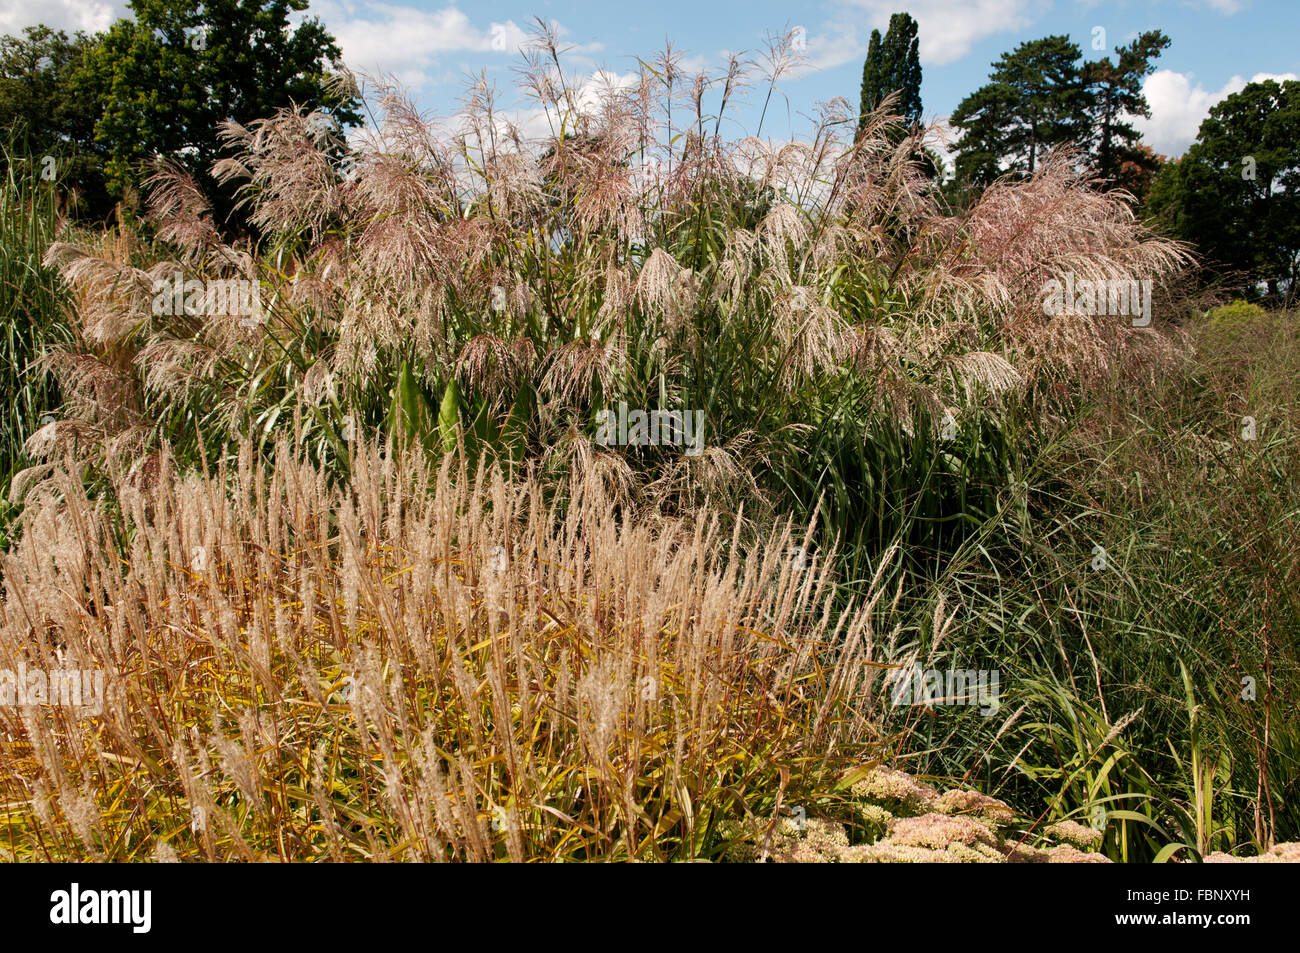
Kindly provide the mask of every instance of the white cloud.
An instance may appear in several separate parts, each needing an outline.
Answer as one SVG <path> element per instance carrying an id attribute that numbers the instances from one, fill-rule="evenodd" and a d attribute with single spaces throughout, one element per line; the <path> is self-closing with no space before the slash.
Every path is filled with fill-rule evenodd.
<path id="1" fill-rule="evenodd" d="M 355 70 L 394 76 L 405 85 L 414 89 L 429 81 L 430 71 L 444 54 L 463 52 L 492 53 L 504 56 L 516 55 L 527 40 L 526 32 L 512 21 L 490 23 L 480 30 L 462 10 L 452 7 L 431 11 L 384 3 L 347 3 L 326 0 L 313 4 L 311 12 L 320 16 L 339 43 L 345 62 Z"/>
<path id="2" fill-rule="evenodd" d="M 830 69 L 852 60 L 860 59 L 865 53 L 866 43 L 859 43 L 856 28 L 832 25 L 821 33 L 808 36 L 806 53 L 809 65 L 815 69 Z"/>
<path id="3" fill-rule="evenodd" d="M 515 58 L 530 42 L 530 33 L 512 20 L 476 25 L 466 13 L 454 6 L 432 11 L 370 0 L 314 0 L 309 14 L 319 16 L 336 38 L 348 66 L 357 71 L 394 76 L 411 90 L 430 83 L 434 68 L 449 54 L 477 53 L 500 58 L 502 62 Z M 569 56 L 595 53 L 602 49 L 601 43 L 571 44 L 562 41 L 568 30 L 558 23 L 552 25 L 562 40 L 561 46 Z"/>
<path id="4" fill-rule="evenodd" d="M 790 52 L 795 61 L 788 65 L 784 75 L 786 79 L 798 79 L 820 71 L 836 67 L 852 60 L 860 59 L 865 49 L 865 44 L 859 44 L 856 29 L 853 25 L 827 21 L 818 30 L 802 25 L 792 28 Z M 771 63 L 764 49 L 748 51 L 738 55 L 763 69 Z M 717 56 L 718 62 L 725 62 L 732 55 L 731 51 L 723 50 Z M 775 31 L 770 35 L 774 40 L 780 31 Z M 701 69 L 706 61 L 701 57 Z"/>
<path id="5" fill-rule="evenodd" d="M 0 33 L 19 34 L 24 27 L 42 24 L 71 33 L 80 30 L 95 32 L 104 30 L 115 20 L 125 17 L 127 13 L 125 0 L 0 0 Z"/>
<path id="6" fill-rule="evenodd" d="M 905 6 L 918 24 L 919 52 L 922 64 L 941 65 L 956 61 L 967 55 L 976 43 L 992 35 L 1018 30 L 1030 25 L 1035 14 L 1043 8 L 1044 0 L 913 0 Z M 866 36 L 872 28 L 885 32 L 891 15 L 903 5 L 896 0 L 841 0 L 845 5 L 865 10 L 867 14 Z"/>
<path id="7" fill-rule="evenodd" d="M 945 175 L 949 174 L 955 169 L 956 144 L 962 132 L 951 124 L 951 114 L 936 117 L 934 134 L 925 144 L 938 155 Z"/>
<path id="8" fill-rule="evenodd" d="M 639 81 L 638 75 L 631 73 L 617 73 L 601 69 L 589 75 L 565 76 L 573 91 L 572 101 L 578 111 L 587 115 L 597 115 L 603 102 L 612 94 L 635 88 Z M 532 106 L 527 108 L 502 110 L 498 117 L 502 121 L 501 132 L 507 123 L 517 128 L 526 142 L 536 143 L 559 133 L 558 116 L 538 106 Z M 463 115 L 454 118 L 453 125 L 464 120 Z"/>
<path id="9" fill-rule="evenodd" d="M 1152 113 L 1150 120 L 1136 117 L 1132 124 L 1143 136 L 1145 143 L 1157 152 L 1173 157 L 1180 155 L 1195 141 L 1201 123 L 1214 105 L 1245 87 L 1248 81 L 1235 74 L 1217 91 L 1206 90 L 1200 83 L 1194 83 L 1194 74 L 1161 69 L 1147 77 L 1142 88 Z M 1279 74 L 1257 73 L 1248 82 L 1258 82 L 1269 79 L 1280 81 L 1298 79 L 1294 73 Z"/>

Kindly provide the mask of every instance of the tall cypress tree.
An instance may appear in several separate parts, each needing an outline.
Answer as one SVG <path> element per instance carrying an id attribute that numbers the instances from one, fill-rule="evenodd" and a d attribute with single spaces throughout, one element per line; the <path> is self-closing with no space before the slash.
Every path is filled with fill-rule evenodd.
<path id="1" fill-rule="evenodd" d="M 879 30 L 873 30 L 863 71 L 860 101 L 860 129 L 865 123 L 865 118 L 891 93 L 898 92 L 900 96 L 895 107 L 899 114 L 914 122 L 919 121 L 922 110 L 920 90 L 922 75 L 919 57 L 918 27 L 916 21 L 907 13 L 892 14 L 888 29 L 882 40 Z"/>
<path id="2" fill-rule="evenodd" d="M 874 108 L 879 99 L 879 91 L 881 87 L 881 56 L 882 38 L 879 29 L 873 29 L 869 42 L 868 53 L 864 64 L 860 95 L 860 109 L 859 130 L 865 123 L 866 117 Z"/>

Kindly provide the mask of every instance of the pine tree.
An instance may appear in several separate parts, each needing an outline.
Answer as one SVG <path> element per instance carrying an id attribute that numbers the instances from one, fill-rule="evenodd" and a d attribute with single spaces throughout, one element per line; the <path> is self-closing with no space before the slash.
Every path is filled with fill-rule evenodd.
<path id="1" fill-rule="evenodd" d="M 1126 164 L 1135 165 L 1140 170 L 1151 168 L 1150 151 L 1139 149 L 1140 133 L 1124 118 L 1134 116 L 1150 117 L 1150 108 L 1142 92 L 1143 79 L 1154 70 L 1153 61 L 1171 42 L 1160 30 L 1143 33 L 1126 47 L 1116 47 L 1118 63 L 1106 58 L 1084 64 L 1082 74 L 1083 83 L 1089 92 L 1092 133 L 1090 148 L 1097 174 L 1110 184 L 1130 187 L 1133 183 L 1126 180 L 1122 171 Z"/>
<path id="2" fill-rule="evenodd" d="M 964 132 L 957 144 L 956 165 L 958 176 L 976 185 L 986 185 L 1008 170 L 1033 175 L 1042 156 L 1055 145 L 1088 140 L 1091 99 L 1080 69 L 1081 49 L 1066 36 L 1053 36 L 1026 42 L 994 63 L 989 82 L 962 101 L 952 115 L 952 124 Z"/>

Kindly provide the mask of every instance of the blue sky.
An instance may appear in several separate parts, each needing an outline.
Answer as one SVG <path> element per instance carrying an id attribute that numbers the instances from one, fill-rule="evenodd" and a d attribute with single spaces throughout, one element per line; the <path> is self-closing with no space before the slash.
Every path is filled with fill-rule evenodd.
<path id="1" fill-rule="evenodd" d="M 484 69 L 502 90 L 511 90 L 524 32 L 534 16 L 555 22 L 571 52 L 567 64 L 578 75 L 602 69 L 617 75 L 635 71 L 637 56 L 649 58 L 669 39 L 683 54 L 686 67 L 716 70 L 729 52 L 762 50 L 766 34 L 803 26 L 810 69 L 782 83 L 796 121 L 787 125 L 783 102 L 763 132 L 777 137 L 798 133 L 817 103 L 839 95 L 855 101 L 870 30 L 885 27 L 892 12 L 907 9 L 919 22 L 925 113 L 942 118 L 986 79 L 991 61 L 1020 42 L 1055 33 L 1069 34 L 1091 58 L 1094 29 L 1104 28 L 1107 51 L 1146 29 L 1162 28 L 1173 40 L 1146 86 L 1154 117 L 1143 125 L 1146 139 L 1158 152 L 1179 155 L 1194 138 L 1199 123 L 1213 104 L 1260 75 L 1293 78 L 1300 74 L 1300 5 L 1294 0 L 993 0 L 744 0 L 657 0 L 646 4 L 613 0 L 382 0 L 312 0 L 310 13 L 319 16 L 341 42 L 347 62 L 358 70 L 388 72 L 408 86 L 424 106 L 442 117 L 454 114 L 466 77 Z M 96 30 L 127 11 L 124 0 L 0 0 L 0 31 L 15 32 L 32 22 Z M 753 131 L 756 105 L 738 117 Z"/>

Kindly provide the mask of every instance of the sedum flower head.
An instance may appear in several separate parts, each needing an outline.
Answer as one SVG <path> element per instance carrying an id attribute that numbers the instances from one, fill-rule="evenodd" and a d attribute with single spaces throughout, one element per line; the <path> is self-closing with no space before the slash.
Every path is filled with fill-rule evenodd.
<path id="1" fill-rule="evenodd" d="M 1064 844 L 1046 850 L 1048 863 L 1111 863 L 1110 859 L 1101 854 L 1081 851 L 1069 844 Z"/>
<path id="2" fill-rule="evenodd" d="M 852 806 L 856 825 L 867 830 L 867 840 L 873 841 L 884 835 L 894 817 L 888 810 L 879 805 L 866 802 L 855 802 Z"/>
<path id="3" fill-rule="evenodd" d="M 841 854 L 841 862 L 850 863 L 960 863 L 961 859 L 945 850 L 937 850 L 919 846 L 899 844 L 887 839 L 871 845 L 863 845 L 850 848 Z"/>
<path id="4" fill-rule="evenodd" d="M 1047 827 L 1045 833 L 1054 839 L 1082 849 L 1090 849 L 1099 846 L 1104 836 L 1102 832 L 1070 820 L 1066 820 L 1054 824 Z"/>
<path id="5" fill-rule="evenodd" d="M 920 783 L 905 773 L 881 766 L 874 768 L 871 772 L 851 786 L 850 792 L 855 799 L 873 802 L 896 808 L 898 813 L 918 813 L 930 810 L 939 796 L 935 790 Z"/>
<path id="6" fill-rule="evenodd" d="M 1275 845 L 1266 852 L 1254 857 L 1239 857 L 1221 852 L 1214 852 L 1204 859 L 1204 863 L 1300 863 L 1300 842 L 1288 842 Z"/>
<path id="7" fill-rule="evenodd" d="M 955 815 L 977 815 L 996 821 L 1008 821 L 1014 818 L 1014 812 L 1005 802 L 978 792 L 959 789 L 953 789 L 943 793 L 934 806 L 934 810 L 942 814 Z"/>
<path id="8" fill-rule="evenodd" d="M 800 832 L 797 823 L 791 819 L 782 819 L 778 826 L 772 845 L 772 859 L 779 863 L 835 862 L 850 843 L 843 825 L 824 819 L 810 817 L 806 822 L 804 831 Z"/>
<path id="9" fill-rule="evenodd" d="M 952 843 L 997 845 L 996 835 L 985 825 L 972 818 L 959 816 L 955 817 L 932 812 L 915 818 L 899 818 L 890 824 L 889 839 L 895 843 L 929 847 L 941 849 Z"/>
<path id="10" fill-rule="evenodd" d="M 1007 863 L 1047 863 L 1049 858 L 1047 852 L 1027 844 L 1013 843 L 1004 848 L 1003 855 Z"/>

